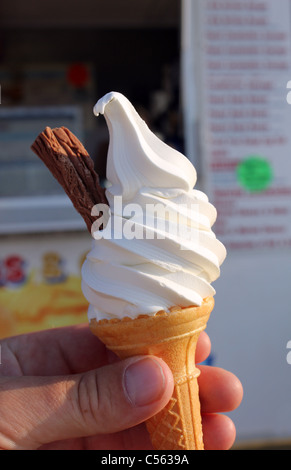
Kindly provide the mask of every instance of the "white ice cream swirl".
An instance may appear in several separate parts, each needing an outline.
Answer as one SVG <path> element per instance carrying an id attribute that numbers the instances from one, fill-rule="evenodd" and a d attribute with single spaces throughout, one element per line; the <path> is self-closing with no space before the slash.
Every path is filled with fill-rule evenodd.
<path id="1" fill-rule="evenodd" d="M 89 318 L 104 319 L 129 317 L 134 318 L 141 314 L 152 315 L 161 310 L 167 310 L 173 306 L 181 306 L 200 305 L 205 297 L 214 295 L 215 291 L 210 284 L 220 276 L 220 266 L 226 255 L 226 249 L 216 238 L 211 228 L 216 219 L 216 209 L 209 203 L 206 194 L 192 188 L 196 183 L 196 172 L 190 161 L 179 152 L 165 144 L 152 133 L 128 100 L 121 93 L 111 92 L 100 99 L 94 107 L 94 114 L 104 114 L 109 130 L 110 137 L 107 164 L 107 177 L 111 185 L 106 192 L 111 212 L 110 218 L 104 230 L 92 232 L 93 236 L 92 248 L 82 268 L 82 290 L 90 305 L 88 313 Z"/>

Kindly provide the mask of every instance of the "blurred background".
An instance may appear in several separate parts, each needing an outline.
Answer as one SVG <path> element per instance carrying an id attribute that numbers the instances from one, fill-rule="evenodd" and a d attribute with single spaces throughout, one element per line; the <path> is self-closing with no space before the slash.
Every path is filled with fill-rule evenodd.
<path id="1" fill-rule="evenodd" d="M 46 168 L 30 149 L 35 138 L 46 126 L 55 127 L 66 126 L 79 137 L 92 157 L 102 182 L 106 186 L 106 161 L 108 133 L 103 117 L 93 117 L 92 109 L 97 100 L 109 91 L 118 91 L 126 95 L 154 132 L 167 143 L 186 154 L 196 167 L 198 175 L 197 188 L 205 191 L 219 212 L 214 232 L 226 246 L 229 254 L 216 284 L 216 305 L 207 329 L 213 345 L 208 364 L 229 369 L 239 377 L 244 387 L 244 400 L 239 409 L 231 414 L 237 428 L 236 449 L 291 448 L 291 309 L 287 294 L 291 286 L 291 114 L 288 95 L 291 84 L 291 13 L 289 0 L 280 0 L 280 10 L 274 1 L 174 0 L 97 0 L 69 1 L 3 0 L 0 7 L 0 337 L 86 321 L 87 305 L 80 288 L 80 268 L 92 242 L 83 221 Z"/>

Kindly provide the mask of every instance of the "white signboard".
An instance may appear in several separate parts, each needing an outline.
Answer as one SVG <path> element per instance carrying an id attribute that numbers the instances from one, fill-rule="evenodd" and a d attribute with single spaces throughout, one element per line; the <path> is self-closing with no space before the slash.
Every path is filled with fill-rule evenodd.
<path id="1" fill-rule="evenodd" d="M 213 230 L 228 248 L 228 255 L 222 267 L 221 276 L 214 284 L 216 305 L 206 328 L 212 342 L 212 350 L 209 361 L 212 365 L 225 368 L 238 376 L 244 387 L 244 397 L 239 409 L 229 414 L 237 428 L 237 444 L 244 448 L 254 445 L 257 449 L 264 443 L 274 444 L 291 443 L 291 309 L 289 298 L 291 271 L 291 105 L 291 82 L 290 54 L 291 34 L 290 0 L 183 0 L 182 36 L 184 111 L 187 153 L 198 170 L 198 183 L 218 209 L 218 219 Z"/>
<path id="2" fill-rule="evenodd" d="M 201 144 L 206 183 L 205 190 L 218 210 L 219 217 L 215 228 L 218 236 L 228 248 L 234 250 L 291 246 L 291 108 L 287 103 L 287 84 L 291 77 L 291 21 L 289 0 L 240 1 L 210 0 L 200 0 L 197 8 L 200 45 L 195 67 L 199 70 L 200 90 Z"/>

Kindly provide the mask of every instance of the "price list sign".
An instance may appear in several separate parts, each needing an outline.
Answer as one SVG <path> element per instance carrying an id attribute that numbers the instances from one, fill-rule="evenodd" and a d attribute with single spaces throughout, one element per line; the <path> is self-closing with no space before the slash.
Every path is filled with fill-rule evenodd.
<path id="1" fill-rule="evenodd" d="M 198 0 L 199 48 L 198 61 L 200 98 L 201 144 L 206 181 L 206 191 L 218 211 L 218 217 L 215 227 L 216 234 L 229 249 L 240 250 L 263 247 L 267 248 L 291 246 L 291 108 L 286 99 L 288 91 L 287 85 L 291 78 L 291 31 L 290 0 L 263 0 L 259 1 L 237 0 Z"/>

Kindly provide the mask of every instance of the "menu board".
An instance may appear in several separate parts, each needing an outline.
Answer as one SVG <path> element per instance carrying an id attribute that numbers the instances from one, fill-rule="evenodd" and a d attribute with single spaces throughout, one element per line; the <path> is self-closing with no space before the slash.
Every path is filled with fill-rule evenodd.
<path id="1" fill-rule="evenodd" d="M 287 101 L 288 83 L 291 79 L 290 0 L 257 0 L 199 0 L 197 6 L 199 47 L 195 58 L 200 98 L 199 108 L 201 131 L 201 146 L 204 174 L 206 178 L 205 190 L 218 211 L 215 233 L 228 249 L 239 250 L 291 246 L 291 107 Z"/>

